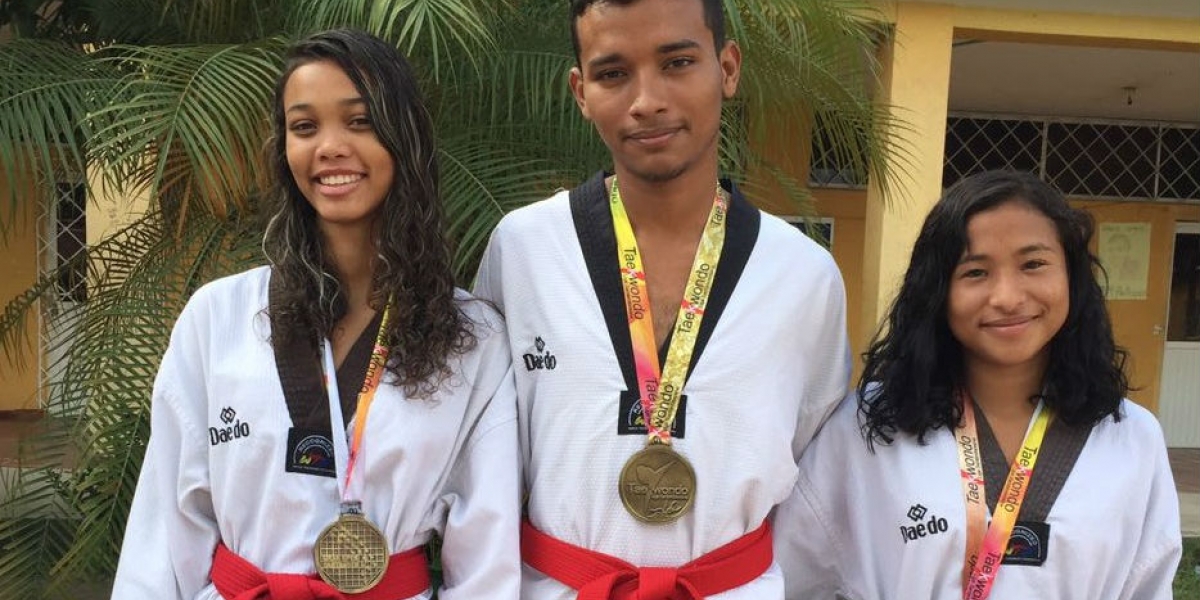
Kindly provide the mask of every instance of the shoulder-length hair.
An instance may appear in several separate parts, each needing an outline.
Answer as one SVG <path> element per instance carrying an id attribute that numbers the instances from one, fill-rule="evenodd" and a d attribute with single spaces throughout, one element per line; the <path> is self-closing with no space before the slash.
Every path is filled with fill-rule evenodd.
<path id="1" fill-rule="evenodd" d="M 368 33 L 352 30 L 333 30 L 316 34 L 293 45 L 287 53 L 283 71 L 275 87 L 272 112 L 273 134 L 267 149 L 274 178 L 269 220 L 262 245 L 272 268 L 272 278 L 280 278 L 283 300 L 275 309 L 271 319 L 282 326 L 271 335 L 273 344 L 285 343 L 297 335 L 310 344 L 328 334 L 346 311 L 346 300 L 318 227 L 316 212 L 300 191 L 288 166 L 283 91 L 289 77 L 300 66 L 325 60 L 340 66 L 364 100 L 375 133 L 394 161 L 394 178 L 378 213 L 375 231 L 376 258 L 369 302 L 378 311 L 392 298 L 390 324 L 385 335 L 390 352 L 388 369 L 411 395 L 429 395 L 450 372 L 450 356 L 469 350 L 476 343 L 470 322 L 457 305 L 449 244 L 445 237 L 433 127 L 410 65 L 395 48 Z"/>
<path id="2" fill-rule="evenodd" d="M 924 444 L 926 433 L 940 427 L 954 428 L 962 419 L 962 408 L 956 393 L 965 383 L 963 348 L 949 329 L 947 314 L 951 277 L 968 244 L 967 225 L 974 215 L 1011 201 L 1026 204 L 1052 221 L 1065 254 L 1069 292 L 1069 311 L 1063 327 L 1052 337 L 1042 399 L 1065 423 L 1089 427 L 1110 415 L 1119 420 L 1119 407 L 1130 386 L 1124 371 L 1127 353 L 1115 344 L 1098 275 L 1104 270 L 1088 247 L 1095 226 L 1089 213 L 1071 207 L 1059 192 L 1029 173 L 990 171 L 966 177 L 950 188 L 928 214 L 913 250 L 909 268 L 885 321 L 886 328 L 878 331 L 864 356 L 865 366 L 858 388 L 864 433 L 869 442 L 891 443 L 897 431 L 916 436 Z"/>

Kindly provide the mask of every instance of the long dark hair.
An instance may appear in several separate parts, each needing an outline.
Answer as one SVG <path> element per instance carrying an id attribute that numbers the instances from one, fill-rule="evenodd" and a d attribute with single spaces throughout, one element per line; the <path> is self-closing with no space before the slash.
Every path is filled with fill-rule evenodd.
<path id="1" fill-rule="evenodd" d="M 1027 204 L 1053 222 L 1066 257 L 1069 293 L 1069 311 L 1064 325 L 1050 341 L 1049 364 L 1045 378 L 1044 402 L 1064 422 L 1078 426 L 1091 426 L 1110 415 L 1119 420 L 1119 406 L 1130 387 L 1124 368 L 1128 353 L 1114 342 L 1102 288 L 1096 276 L 1104 270 L 1088 246 L 1095 227 L 1089 213 L 1071 207 L 1059 192 L 1029 173 L 990 171 L 964 178 L 948 190 L 927 216 L 912 253 L 912 257 L 901 288 L 886 317 L 886 329 L 877 332 L 866 354 L 864 371 L 857 387 L 867 442 L 891 443 L 897 431 L 915 435 L 922 444 L 929 430 L 955 427 L 962 419 L 962 408 L 955 391 L 965 383 L 963 348 L 950 331 L 946 316 L 951 276 L 967 245 L 967 224 L 975 214 L 1011 201 Z"/>
<path id="2" fill-rule="evenodd" d="M 375 37 L 356 30 L 333 30 L 316 34 L 293 45 L 286 54 L 284 69 L 276 85 L 272 112 L 273 130 L 268 157 L 274 172 L 271 214 L 262 246 L 272 265 L 272 277 L 280 280 L 283 300 L 274 310 L 272 321 L 283 326 L 271 336 L 274 344 L 288 343 L 295 335 L 312 344 L 330 331 L 347 310 L 345 295 L 324 247 L 315 212 L 295 183 L 286 157 L 286 125 L 282 98 L 284 87 L 296 67 L 326 60 L 339 66 L 363 97 L 375 134 L 394 162 L 393 182 L 378 212 L 375 233 L 376 258 L 369 302 L 377 311 L 392 297 L 391 320 L 385 337 L 390 350 L 389 369 L 408 393 L 419 396 L 431 393 L 449 373 L 450 356 L 469 350 L 476 342 L 470 322 L 457 305 L 449 244 L 445 238 L 433 128 L 410 65 L 395 48 Z"/>

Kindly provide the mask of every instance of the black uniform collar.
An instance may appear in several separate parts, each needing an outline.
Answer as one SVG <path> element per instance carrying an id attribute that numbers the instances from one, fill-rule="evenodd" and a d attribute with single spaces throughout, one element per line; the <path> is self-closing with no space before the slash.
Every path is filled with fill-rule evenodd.
<path id="1" fill-rule="evenodd" d="M 596 296 L 607 325 L 611 341 L 628 389 L 637 389 L 636 373 L 618 263 L 616 238 L 610 210 L 604 172 L 598 172 L 586 182 L 570 191 L 569 199 L 573 221 Z M 729 180 L 720 180 L 721 186 L 729 192 L 731 199 L 727 217 L 725 240 L 711 293 L 688 369 L 689 377 L 703 352 L 732 295 L 757 240 L 761 215 Z M 664 353 L 670 342 L 669 338 L 660 351 L 660 365 L 665 361 Z"/>
<path id="2" fill-rule="evenodd" d="M 331 432 L 331 421 L 328 396 L 323 380 L 321 351 L 316 339 L 304 340 L 292 336 L 288 343 L 276 334 L 281 326 L 272 315 L 271 322 L 273 347 L 277 372 L 293 426 L 301 429 Z M 382 316 L 380 310 L 360 335 L 337 370 L 336 374 L 344 426 L 348 425 L 357 408 L 357 397 L 365 376 Z M 273 315 L 282 302 L 282 290 L 273 271 L 268 288 L 268 314 Z"/>

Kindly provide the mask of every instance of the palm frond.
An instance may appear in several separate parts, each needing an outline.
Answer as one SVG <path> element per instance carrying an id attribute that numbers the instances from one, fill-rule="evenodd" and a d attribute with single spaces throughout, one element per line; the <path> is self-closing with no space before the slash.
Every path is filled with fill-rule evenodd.
<path id="1" fill-rule="evenodd" d="M 262 173 L 262 148 L 269 131 L 268 107 L 272 86 L 279 69 L 279 42 L 268 42 L 263 44 L 153 47 L 114 46 L 106 51 L 106 61 L 128 69 L 117 94 L 122 99 L 93 114 L 95 128 L 93 153 L 106 176 L 105 186 L 125 196 L 149 190 L 152 199 L 175 198 L 183 215 L 198 209 L 223 217 L 232 209 L 242 209 L 256 186 L 256 173 Z"/>
<path id="2" fill-rule="evenodd" d="M 183 236 L 176 237 L 161 211 L 149 214 L 92 249 L 89 259 L 104 267 L 91 289 L 88 303 L 80 306 L 73 335 L 51 341 L 50 355 L 59 354 L 53 346 L 61 345 L 65 369 L 61 380 L 52 385 L 47 411 L 66 423 L 66 435 L 59 429 L 33 438 L 39 447 L 30 449 L 29 458 L 59 457 L 42 469 L 19 469 L 4 505 L 21 507 L 22 514 L 48 513 L 67 523 L 69 544 L 55 546 L 49 566 L 41 555 L 0 561 L 0 570 L 41 559 L 41 576 L 50 575 L 44 594 L 65 595 L 81 583 L 111 575 L 115 569 L 126 519 L 149 434 L 149 402 L 151 387 L 173 321 L 189 295 L 203 282 L 259 263 L 258 232 L 250 221 L 225 221 L 202 215 L 194 216 Z M 9 585 L 8 577 L 22 578 L 15 572 L 0 575 L 0 588 Z M 61 471 L 63 457 L 74 457 L 71 470 Z M 41 546 L 29 546 L 29 553 L 48 552 Z M 60 477 L 59 485 L 37 484 Z M 42 585 L 31 578 L 27 586 Z"/>
<path id="3" fill-rule="evenodd" d="M 24 515 L 0 516 L 0 554 L 7 556 L 6 560 L 0 562 L 0 580 L 5 584 L 0 589 L 0 600 L 22 600 L 45 597 L 53 566 L 71 543 L 74 532 L 70 521 L 60 518 Z M 28 498 L 32 502 L 37 503 L 41 498 Z"/>
<path id="4" fill-rule="evenodd" d="M 323 0 L 297 0 L 290 29 L 299 34 L 336 27 L 356 27 L 393 42 L 412 60 L 420 65 L 438 82 L 453 67 L 455 57 L 463 56 L 469 64 L 477 64 L 482 51 L 494 45 L 494 37 L 488 25 L 497 9 L 495 1 L 481 0 L 345 0 L 338 2 Z"/>
<path id="5" fill-rule="evenodd" d="M 842 165 L 846 165 L 866 182 L 868 175 L 885 193 L 904 170 L 903 124 L 873 97 L 880 69 L 873 50 L 886 36 L 887 26 L 877 8 L 862 0 L 780 0 L 768 3 L 745 0 L 725 0 L 730 20 L 730 37 L 740 40 L 745 58 L 743 73 L 743 95 L 751 114 L 781 116 L 817 132 L 816 143 L 832 144 L 831 149 Z M 745 130 L 752 138 L 761 139 L 767 134 L 768 120 L 760 119 Z"/>
<path id="6" fill-rule="evenodd" d="M 551 163 L 512 155 L 488 142 L 487 138 L 481 136 L 444 140 L 439 149 L 442 189 L 450 236 L 458 243 L 454 266 L 461 282 L 470 282 L 491 230 L 503 215 L 513 209 L 548 195 L 547 182 L 566 179 Z"/>
<path id="7" fill-rule="evenodd" d="M 86 168 L 85 141 L 94 134 L 84 118 L 100 107 L 111 95 L 119 75 L 111 66 L 97 61 L 82 51 L 60 42 L 19 39 L 0 44 L 0 180 L 7 182 L 3 194 L 9 211 L 0 211 L 0 236 L 6 235 L 20 208 L 27 209 L 36 200 L 30 190 L 47 181 L 80 179 Z"/>

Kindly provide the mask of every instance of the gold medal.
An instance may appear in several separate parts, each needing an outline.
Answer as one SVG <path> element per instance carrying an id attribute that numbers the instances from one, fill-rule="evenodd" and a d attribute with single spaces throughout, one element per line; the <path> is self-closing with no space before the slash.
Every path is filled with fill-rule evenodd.
<path id="1" fill-rule="evenodd" d="M 652 443 L 632 456 L 623 467 L 619 480 L 619 494 L 626 509 L 632 516 L 644 522 L 657 524 L 674 522 L 690 509 L 694 501 L 696 486 L 696 478 L 693 468 L 685 458 L 666 445 Z"/>
<path id="2" fill-rule="evenodd" d="M 326 527 L 318 537 L 314 546 L 314 561 L 320 578 L 341 592 L 347 594 L 361 593 L 372 588 L 382 580 L 389 560 L 387 543 L 382 533 L 359 512 L 352 508 L 343 511 L 338 520 Z"/>

